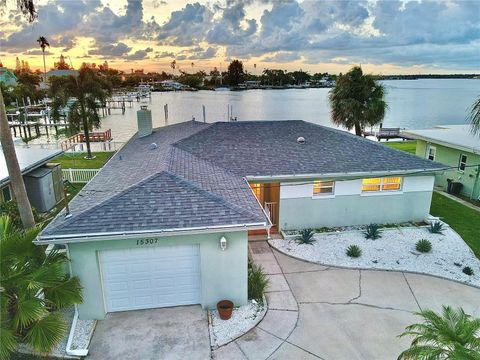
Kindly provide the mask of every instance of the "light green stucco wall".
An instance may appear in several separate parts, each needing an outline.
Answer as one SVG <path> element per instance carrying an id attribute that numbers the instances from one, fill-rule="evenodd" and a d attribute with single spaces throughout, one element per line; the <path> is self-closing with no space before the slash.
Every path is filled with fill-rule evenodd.
<path id="1" fill-rule="evenodd" d="M 455 181 L 461 182 L 463 185 L 461 193 L 470 198 L 478 198 L 480 195 L 479 167 L 467 167 L 463 172 L 456 169 L 459 163 L 460 154 L 465 154 L 467 157 L 467 165 L 480 164 L 480 155 L 458 150 L 433 143 L 430 144 L 436 147 L 436 154 L 435 161 L 439 162 L 446 165 L 455 167 L 455 169 L 445 171 L 445 172 L 437 174 L 435 178 L 435 185 L 443 187 L 446 191 L 447 185 L 447 179 L 452 179 Z M 427 146 L 428 142 L 421 140 L 417 140 L 416 155 L 425 158 Z"/>
<path id="2" fill-rule="evenodd" d="M 247 286 L 248 236 L 246 231 L 236 232 L 160 237 L 158 245 L 137 245 L 137 239 L 109 240 L 68 244 L 73 275 L 78 276 L 83 287 L 84 302 L 78 306 L 79 315 L 80 319 L 103 319 L 106 314 L 104 304 L 98 252 L 102 250 L 156 246 L 200 244 L 201 289 L 202 307 L 214 308 L 218 300 L 227 299 L 233 301 L 236 306 L 242 305 L 247 302 L 248 290 Z M 223 252 L 219 246 L 219 238 L 224 235 L 227 239 L 227 249 Z"/>
<path id="3" fill-rule="evenodd" d="M 428 215 L 431 201 L 432 191 L 424 191 L 420 192 L 404 193 L 387 195 L 371 196 L 354 195 L 336 196 L 332 198 L 320 199 L 302 198 L 280 199 L 280 226 L 282 230 L 359 225 L 374 223 L 384 224 L 389 223 L 398 223 L 410 221 L 421 221 Z"/>

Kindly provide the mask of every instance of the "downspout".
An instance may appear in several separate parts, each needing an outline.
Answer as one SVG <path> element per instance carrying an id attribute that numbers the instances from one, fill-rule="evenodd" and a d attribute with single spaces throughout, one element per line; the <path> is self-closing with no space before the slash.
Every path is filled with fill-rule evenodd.
<path id="1" fill-rule="evenodd" d="M 66 352 L 68 355 L 73 356 L 84 357 L 88 355 L 88 349 L 73 349 L 71 348 L 74 334 L 77 323 L 78 317 L 78 311 L 77 304 L 75 304 L 74 307 L 75 309 L 71 327 L 66 346 Z M 69 267 L 70 277 L 72 276 L 72 270 L 70 254 L 68 244 L 65 244 Z"/>
<path id="2" fill-rule="evenodd" d="M 477 166 L 477 171 L 476 176 L 470 197 L 470 199 L 475 200 L 474 198 L 475 192 L 478 187 L 480 187 L 480 181 L 479 183 L 480 177 L 480 165 Z M 480 198 L 480 194 L 478 192 L 477 194 L 477 198 Z"/>

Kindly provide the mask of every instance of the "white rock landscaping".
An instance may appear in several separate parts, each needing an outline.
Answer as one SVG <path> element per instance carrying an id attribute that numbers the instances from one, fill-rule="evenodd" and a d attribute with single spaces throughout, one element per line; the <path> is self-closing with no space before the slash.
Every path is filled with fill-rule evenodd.
<path id="1" fill-rule="evenodd" d="M 298 244 L 295 240 L 296 236 L 290 233 L 285 240 L 281 239 L 269 240 L 270 244 L 280 251 L 297 258 L 325 265 L 353 268 L 406 271 L 433 275 L 462 282 L 473 286 L 480 287 L 480 262 L 469 247 L 458 234 L 449 227 L 445 226 L 442 234 L 433 234 L 428 231 L 428 227 L 404 227 L 383 229 L 381 238 L 376 240 L 365 239 L 364 235 L 360 229 L 335 232 L 331 233 L 317 233 L 313 236 L 317 241 L 312 245 Z M 428 239 L 432 245 L 432 250 L 428 253 L 421 253 L 417 251 L 415 245 L 420 239 Z M 346 255 L 346 249 L 351 245 L 358 245 L 362 251 L 362 255 L 357 258 L 351 258 Z M 475 274 L 471 276 L 464 274 L 462 270 L 465 266 L 469 266 Z"/>
<path id="2" fill-rule="evenodd" d="M 228 320 L 221 320 L 217 310 L 211 311 L 210 332 L 210 339 L 212 348 L 216 348 L 232 341 L 244 334 L 257 325 L 263 318 L 267 310 L 265 299 L 263 304 L 259 303 L 254 300 L 249 300 L 247 304 L 233 309 L 232 317 Z"/>

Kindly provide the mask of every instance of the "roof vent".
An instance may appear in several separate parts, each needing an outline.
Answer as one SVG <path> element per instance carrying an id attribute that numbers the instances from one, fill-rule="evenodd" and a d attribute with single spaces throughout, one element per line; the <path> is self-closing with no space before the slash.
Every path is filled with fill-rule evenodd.
<path id="1" fill-rule="evenodd" d="M 297 143 L 301 144 L 305 144 L 306 141 L 304 137 L 301 136 L 297 138 Z"/>
<path id="2" fill-rule="evenodd" d="M 158 148 L 158 145 L 155 143 L 151 143 L 149 146 L 149 150 L 154 150 Z"/>

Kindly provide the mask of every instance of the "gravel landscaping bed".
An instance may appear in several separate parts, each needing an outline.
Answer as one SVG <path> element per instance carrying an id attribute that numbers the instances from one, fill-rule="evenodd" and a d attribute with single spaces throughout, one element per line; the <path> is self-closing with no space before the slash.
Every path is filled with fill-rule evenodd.
<path id="1" fill-rule="evenodd" d="M 264 300 L 263 304 L 259 303 L 254 300 L 249 300 L 247 304 L 233 309 L 232 317 L 228 320 L 221 320 L 217 310 L 210 311 L 211 316 L 211 320 L 209 324 L 210 330 L 210 339 L 212 348 L 216 348 L 226 344 L 234 340 L 247 332 L 258 324 L 263 318 L 267 310 L 266 301 Z"/>
<path id="2" fill-rule="evenodd" d="M 77 319 L 76 325 L 72 339 L 71 350 L 88 349 L 88 346 L 92 337 L 94 328 L 95 328 L 96 320 L 83 320 Z"/>
<path id="3" fill-rule="evenodd" d="M 462 282 L 471 285 L 480 287 L 480 262 L 459 235 L 446 225 L 442 234 L 431 234 L 426 227 L 408 227 L 383 229 L 382 238 L 375 240 L 366 239 L 361 230 L 353 230 L 331 233 L 316 233 L 314 237 L 316 241 L 313 245 L 296 243 L 294 235 L 286 236 L 285 240 L 279 239 L 269 240 L 269 243 L 280 251 L 301 259 L 326 265 L 354 268 L 368 268 L 388 270 L 408 271 L 433 275 Z M 416 250 L 416 242 L 424 238 L 432 243 L 432 250 L 428 253 L 421 253 Z M 346 255 L 346 249 L 351 245 L 358 245 L 363 253 L 357 258 L 351 258 Z M 462 270 L 465 266 L 469 266 L 475 274 L 471 276 L 464 274 Z"/>

